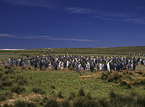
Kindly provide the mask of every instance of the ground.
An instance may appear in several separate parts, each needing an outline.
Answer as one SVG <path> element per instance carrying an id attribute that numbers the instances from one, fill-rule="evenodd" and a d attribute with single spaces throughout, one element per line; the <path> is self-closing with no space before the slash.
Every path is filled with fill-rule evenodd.
<path id="1" fill-rule="evenodd" d="M 0 89 L 0 93 L 1 97 L 0 102 L 1 105 L 6 104 L 10 104 L 14 105 L 16 102 L 21 100 L 31 102 L 37 104 L 37 106 L 44 106 L 45 104 L 46 103 L 42 101 L 46 98 L 55 98 L 57 102 L 61 102 L 67 99 L 69 95 L 69 94 L 74 93 L 77 98 L 75 99 L 78 99 L 79 95 L 79 90 L 82 88 L 86 96 L 89 92 L 92 97 L 92 98 L 96 100 L 100 98 L 104 99 L 110 103 L 110 92 L 113 91 L 118 94 L 123 95 L 127 95 L 132 92 L 136 93 L 140 96 L 145 96 L 145 82 L 136 84 L 133 83 L 143 81 L 145 80 L 144 76 L 145 72 L 145 66 L 144 66 L 139 63 L 137 67 L 136 71 L 128 71 L 130 73 L 124 75 L 123 73 L 127 71 L 118 72 L 118 74 L 117 75 L 119 75 L 124 76 L 117 80 L 113 80 L 110 82 L 107 81 L 115 75 L 116 75 L 117 72 L 115 72 L 106 75 L 111 75 L 106 79 L 101 79 L 102 75 L 102 73 L 107 73 L 109 72 L 98 71 L 100 72 L 95 72 L 81 71 L 81 73 L 76 73 L 75 71 L 61 70 L 44 70 L 40 71 L 39 69 L 27 69 L 29 68 L 22 69 L 21 67 L 5 68 L 5 67 L 1 65 L 0 68 L 1 83 L 2 89 Z M 0 59 L 4 59 L 10 57 L 18 57 L 22 55 L 22 54 L 5 53 L 1 53 L 0 58 Z M 73 101 L 69 101 L 69 104 L 72 106 L 75 101 L 71 100 Z M 121 85 L 122 81 L 126 81 L 127 85 Z M 39 55 L 43 55 L 43 53 L 36 53 Z M 128 85 L 132 86 L 130 87 L 126 86 Z M 64 97 L 59 97 L 59 96 L 63 96 Z"/>

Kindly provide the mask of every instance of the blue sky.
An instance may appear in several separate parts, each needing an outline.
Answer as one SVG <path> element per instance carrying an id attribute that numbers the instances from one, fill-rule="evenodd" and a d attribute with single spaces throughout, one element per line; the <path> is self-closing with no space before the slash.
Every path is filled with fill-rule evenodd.
<path id="1" fill-rule="evenodd" d="M 67 47 L 73 48 L 102 47 L 109 47 L 132 46 L 145 46 L 145 0 L 0 0 L 0 48 L 20 48 L 24 49 L 39 48 L 65 48 Z"/>

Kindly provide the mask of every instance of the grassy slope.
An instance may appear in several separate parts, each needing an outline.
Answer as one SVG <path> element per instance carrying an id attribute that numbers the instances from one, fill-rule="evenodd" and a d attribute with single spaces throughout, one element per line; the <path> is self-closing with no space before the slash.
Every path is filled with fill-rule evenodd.
<path id="1" fill-rule="evenodd" d="M 40 88 L 46 92 L 43 96 L 50 96 L 54 94 L 57 94 L 60 89 L 61 91 L 63 96 L 66 98 L 69 93 L 74 92 L 76 95 L 77 97 L 80 88 L 83 88 L 86 94 L 90 92 L 94 99 L 95 98 L 100 98 L 102 97 L 108 100 L 109 100 L 109 93 L 112 89 L 113 90 L 117 93 L 126 95 L 127 94 L 132 92 L 132 91 L 136 92 L 142 96 L 144 96 L 145 94 L 145 86 L 141 85 L 137 86 L 132 86 L 132 88 L 130 89 L 125 86 L 121 86 L 116 83 L 104 81 L 101 80 L 101 76 L 102 72 L 96 72 L 92 73 L 88 72 L 81 72 L 81 77 L 80 74 L 73 71 L 64 71 L 66 70 L 60 71 L 48 70 L 44 71 L 34 70 L 28 70 L 19 68 L 19 69 L 14 70 L 15 72 L 15 74 L 6 74 L 6 76 L 8 76 L 19 77 L 20 75 L 25 78 L 28 83 L 22 86 L 26 88 L 26 92 L 21 94 L 23 97 L 23 98 L 20 96 L 16 94 L 14 94 L 13 101 L 11 102 L 15 102 L 15 100 L 24 100 L 24 98 L 31 101 L 39 99 L 38 94 L 32 93 L 32 88 L 35 87 Z M 11 88 L 10 87 L 6 87 L 5 90 L 0 90 L 0 95 L 4 94 L 5 92 L 9 92 Z M 144 66 L 140 65 L 137 67 L 137 71 L 140 71 L 141 69 L 145 71 Z M 17 82 L 13 82 L 13 86 L 17 86 Z M 53 84 L 55 87 L 55 89 L 50 88 Z M 11 101 L 10 100 L 8 97 L 7 102 L 7 103 Z M 4 68 L 3 71 L 6 71 Z M 11 80 L 13 81 L 13 77 Z M 137 78 L 139 77 L 134 77 Z"/>
<path id="2" fill-rule="evenodd" d="M 32 55 L 36 55 L 46 52 L 51 52 L 53 54 L 64 54 L 68 53 L 73 54 L 105 54 L 109 55 L 107 54 L 111 55 L 109 54 L 114 55 L 121 55 L 136 54 L 145 54 L 145 46 L 138 46 L 134 47 L 113 47 L 107 48 L 109 47 L 105 48 L 60 48 L 44 49 L 31 49 L 21 50 L 13 51 L 15 50 L 9 51 L 4 51 L 0 50 L 0 54 L 3 55 L 3 54 L 7 55 L 10 54 L 14 54 L 14 55 L 16 54 L 21 55 L 19 54 L 26 55 L 24 54 Z"/>
<path id="3" fill-rule="evenodd" d="M 26 70 L 18 69 L 14 71 L 19 71 L 19 73 L 12 76 L 22 75 L 29 82 L 23 86 L 26 88 L 26 93 L 22 94 L 22 96 L 36 95 L 32 93 L 32 89 L 35 85 L 35 87 L 39 87 L 45 91 L 46 92 L 45 96 L 53 95 L 53 93 L 57 93 L 60 89 L 62 92 L 62 96 L 67 96 L 68 93 L 73 92 L 77 95 L 79 90 L 82 87 L 84 89 L 85 93 L 90 93 L 94 97 L 104 97 L 108 100 L 109 94 L 108 94 L 111 90 L 115 90 L 115 92 L 125 94 L 129 93 L 133 91 L 137 92 L 141 95 L 144 95 L 145 91 L 145 86 L 132 86 L 131 90 L 125 87 L 122 87 L 114 83 L 111 83 L 105 82 L 100 79 L 101 77 L 101 72 L 99 73 L 95 73 L 83 72 L 81 76 L 92 75 L 96 75 L 90 78 L 86 77 L 87 78 L 82 78 L 81 79 L 80 74 L 74 72 L 64 71 L 57 71 L 49 70 L 45 71 L 33 70 Z M 15 57 L 29 55 L 43 55 L 43 52 L 52 52 L 52 54 L 62 54 L 66 53 L 81 54 L 104 54 L 108 55 L 111 54 L 115 55 L 120 54 L 120 55 L 131 54 L 140 54 L 138 53 L 144 54 L 145 52 L 145 46 L 141 46 L 143 47 L 126 47 L 106 48 L 73 48 L 53 49 L 36 49 L 21 51 L 23 50 L 17 51 L 0 51 L 0 60 L 3 59 L 10 57 Z M 137 69 L 139 71 L 145 71 L 145 67 L 140 65 L 139 65 Z M 6 90 L 0 90 L 0 94 L 2 94 L 5 92 L 10 91 L 10 87 L 7 87 Z M 57 89 L 52 89 L 50 88 L 53 84 L 56 88 Z M 19 99 L 19 96 L 16 95 L 14 98 Z M 17 83 L 12 84 L 17 86 Z M 20 72 L 23 71 L 25 72 Z"/>

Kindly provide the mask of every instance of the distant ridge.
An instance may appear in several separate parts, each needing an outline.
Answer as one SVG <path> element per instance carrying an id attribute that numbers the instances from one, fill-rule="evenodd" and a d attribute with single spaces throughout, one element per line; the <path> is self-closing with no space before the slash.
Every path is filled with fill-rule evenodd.
<path id="1" fill-rule="evenodd" d="M 26 50 L 24 49 L 0 49 L 1 50 Z"/>

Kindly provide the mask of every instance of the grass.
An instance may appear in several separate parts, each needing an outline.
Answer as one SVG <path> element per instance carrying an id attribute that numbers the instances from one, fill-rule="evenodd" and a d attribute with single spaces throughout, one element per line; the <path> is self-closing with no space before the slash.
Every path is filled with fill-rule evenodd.
<path id="1" fill-rule="evenodd" d="M 108 105 L 110 98 L 110 90 L 114 90 L 116 94 L 122 95 L 122 96 L 132 92 L 133 91 L 139 95 L 141 96 L 145 96 L 145 92 L 144 81 L 143 76 L 145 72 L 143 71 L 136 72 L 132 71 L 131 73 L 126 71 L 124 76 L 124 72 L 120 72 L 118 73 L 114 72 L 112 73 L 108 73 L 108 74 L 107 78 L 102 80 L 101 76 L 107 73 L 98 72 L 94 72 L 92 73 L 85 71 L 81 72 L 81 77 L 80 74 L 75 72 L 76 71 L 64 71 L 66 70 L 60 71 L 55 71 L 51 70 L 47 71 L 33 70 L 27 70 L 19 69 L 14 70 L 12 67 L 12 72 L 13 70 L 15 74 L 11 73 L 5 74 L 5 72 L 8 69 L 2 68 L 4 72 L 0 72 L 2 73 L 2 78 L 6 76 L 7 76 L 6 80 L 4 81 L 0 81 L 2 84 L 3 82 L 12 80 L 13 85 L 4 86 L 4 89 L 0 90 L 0 94 L 5 93 L 9 91 L 11 91 L 13 95 L 13 99 L 25 99 L 25 98 L 29 101 L 33 101 L 36 103 L 41 102 L 41 97 L 48 97 L 46 96 L 56 98 L 52 102 L 49 99 L 50 102 L 47 101 L 43 103 L 43 106 L 47 105 L 47 104 L 55 102 L 55 100 L 59 102 L 56 102 L 61 105 L 61 104 L 65 106 L 66 105 L 76 106 L 79 104 L 83 104 L 84 106 L 88 106 L 88 104 L 96 105 L 97 104 L 102 105 L 100 106 Z M 139 83 L 136 85 L 131 85 L 131 88 L 128 88 L 127 84 L 129 80 L 131 81 L 129 77 L 131 77 L 133 81 L 134 80 L 136 79 Z M 9 103 L 10 98 L 6 96 L 4 99 L 4 97 L 0 98 L 2 103 L 6 99 Z M 122 78 L 126 78 L 127 80 L 120 81 L 121 85 L 119 85 L 119 83 L 120 82 L 116 83 L 114 81 L 117 81 Z M 73 101 L 75 103 L 73 104 L 68 104 L 68 102 L 62 99 L 65 99 L 69 101 L 69 102 Z M 20 81 L 27 81 L 26 84 L 19 84 Z M 113 78 L 113 81 L 113 82 L 108 82 L 109 77 Z M 35 96 L 39 95 L 42 96 L 37 100 L 36 100 Z M 56 99 L 61 99 L 62 104 Z M 98 99 L 97 102 L 94 102 L 93 98 L 94 99 Z M 83 97 L 84 100 L 82 100 L 78 97 Z M 142 102 L 141 99 L 138 99 L 138 102 Z M 120 100 L 124 99 L 124 97 L 120 97 L 123 98 Z M 127 83 L 122 83 L 125 81 Z M 13 104 L 16 101 L 14 100 Z M 22 96 L 24 97 L 20 97 L 20 95 Z M 88 103 L 84 102 L 88 101 Z M 40 92 L 45 92 L 43 93 Z"/>
<path id="2" fill-rule="evenodd" d="M 103 72 L 95 72 L 91 73 L 86 71 L 81 72 L 81 74 L 74 71 L 60 70 L 55 71 L 53 70 L 45 70 L 23 69 L 20 67 L 11 67 L 7 66 L 6 68 L 0 66 L 0 104 L 8 104 L 13 105 L 18 104 L 16 105 L 22 104 L 31 105 L 46 106 L 49 104 L 56 106 L 69 106 L 80 107 L 77 105 L 90 106 L 95 106 L 97 105 L 101 107 L 106 106 L 112 105 L 117 106 L 115 102 L 110 102 L 113 100 L 117 102 L 114 98 L 118 99 L 118 104 L 122 105 L 124 100 L 130 100 L 136 104 L 141 103 L 141 107 L 144 103 L 145 89 L 144 83 L 145 85 L 145 67 L 139 64 L 137 67 L 136 72 L 132 71 L 115 73 L 117 72 L 109 73 Z M 52 55 L 62 54 L 67 53 L 81 55 L 122 55 L 126 55 L 135 53 L 136 54 L 144 54 L 145 47 L 118 47 L 116 48 L 84 48 L 78 49 L 74 48 L 72 49 L 68 48 L 58 49 L 40 49 L 16 51 L 0 51 L 0 60 L 9 58 L 9 56 L 15 58 L 22 56 L 26 57 L 27 56 L 39 55 L 43 55 L 43 52 L 47 52 L 50 51 Z M 131 92 L 133 94 L 127 94 Z M 133 98 L 136 98 L 135 102 Z M 126 106 L 128 104 L 125 102 Z M 43 101 L 44 99 L 45 97 L 45 101 Z M 20 100 L 25 100 L 23 101 Z"/>

